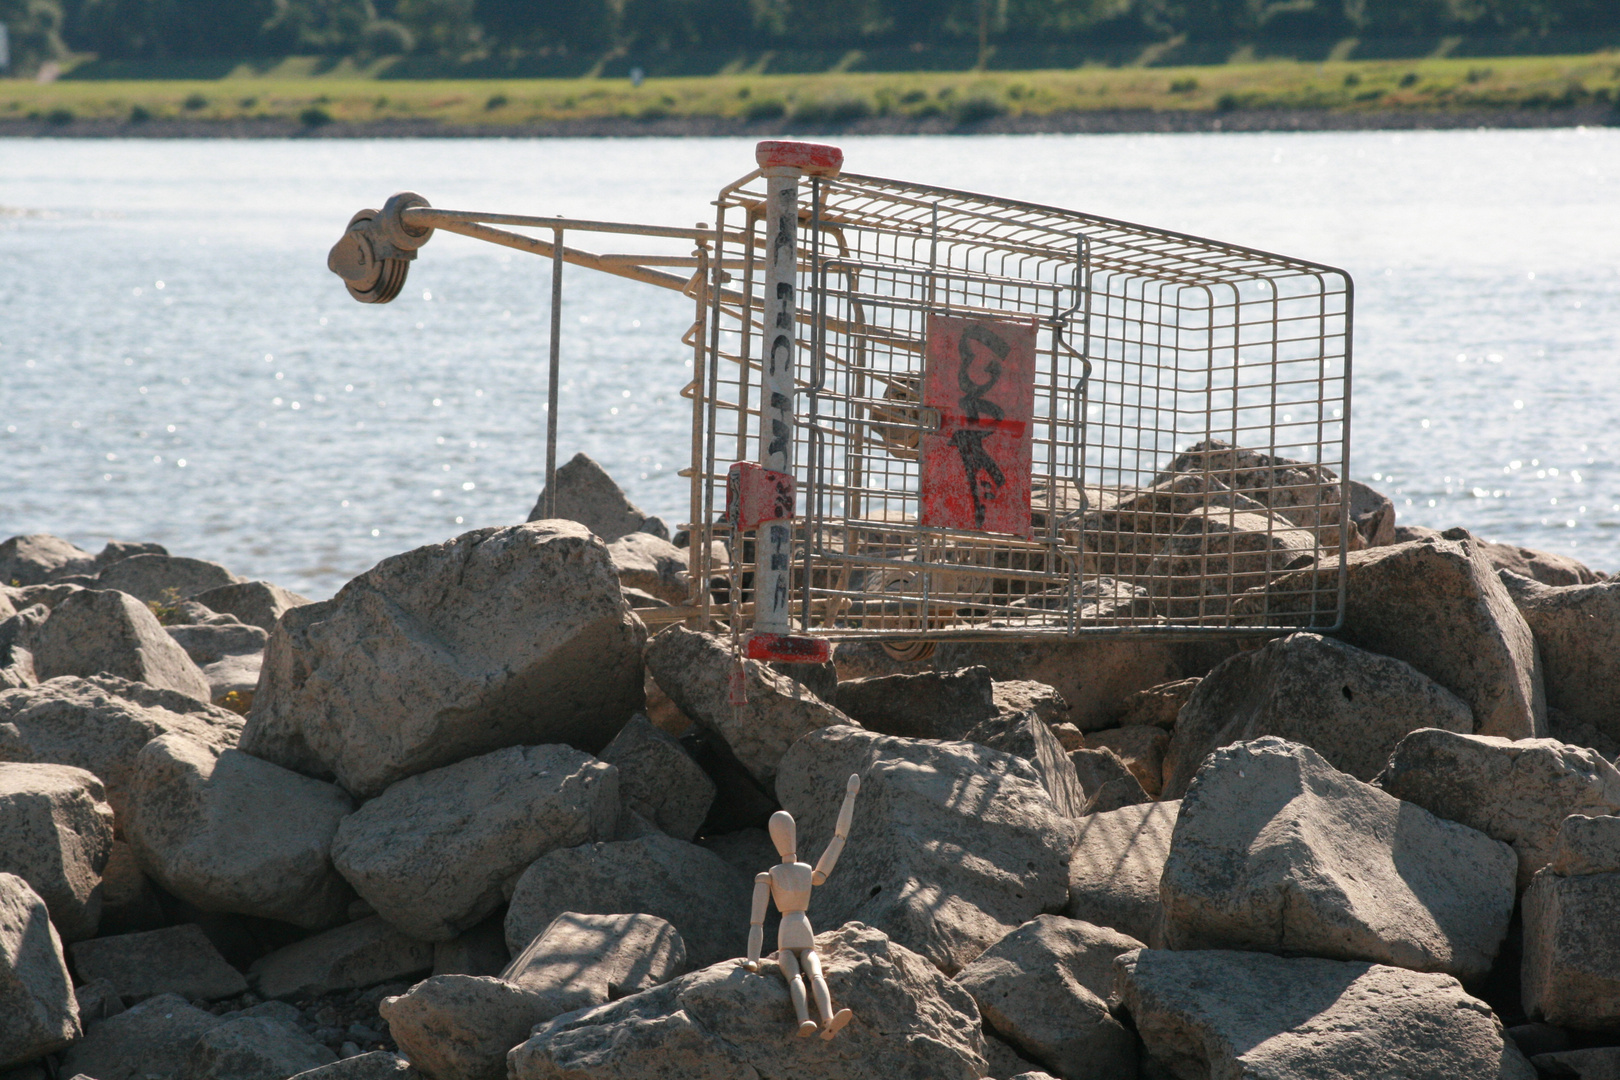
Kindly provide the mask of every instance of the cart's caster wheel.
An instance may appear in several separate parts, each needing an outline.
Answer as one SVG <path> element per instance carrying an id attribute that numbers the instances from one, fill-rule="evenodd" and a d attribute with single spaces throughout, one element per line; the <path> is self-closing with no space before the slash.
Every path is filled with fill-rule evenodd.
<path id="1" fill-rule="evenodd" d="M 380 211 L 367 209 L 354 214 L 345 233 L 329 252 L 327 267 L 344 280 L 347 291 L 358 302 L 376 304 L 387 303 L 397 297 L 405 284 L 409 263 L 406 258 L 376 257 L 373 230 Z"/>
<path id="2" fill-rule="evenodd" d="M 903 662 L 925 661 L 933 657 L 936 647 L 936 641 L 924 639 L 900 642 L 882 641 L 883 652 L 892 660 Z"/>

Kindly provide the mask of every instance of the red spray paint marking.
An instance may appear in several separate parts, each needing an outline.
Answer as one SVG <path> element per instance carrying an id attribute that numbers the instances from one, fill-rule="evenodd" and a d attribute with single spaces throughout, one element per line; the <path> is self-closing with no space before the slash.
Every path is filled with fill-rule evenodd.
<path id="1" fill-rule="evenodd" d="M 938 410 L 941 420 L 939 431 L 924 434 L 921 443 L 921 525 L 1031 536 L 1030 500 L 1036 330 L 1033 324 L 930 314 L 927 330 L 924 404 Z"/>

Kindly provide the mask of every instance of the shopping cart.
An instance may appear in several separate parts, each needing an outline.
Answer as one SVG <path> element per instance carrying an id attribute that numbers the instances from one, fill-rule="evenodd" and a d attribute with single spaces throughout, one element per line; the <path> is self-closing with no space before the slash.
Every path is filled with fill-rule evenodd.
<path id="1" fill-rule="evenodd" d="M 410 192 L 356 215 L 328 261 L 358 300 L 383 303 L 397 295 L 414 252 L 439 228 L 550 256 L 553 266 L 547 490 L 554 490 L 562 269 L 565 262 L 680 291 L 695 303 L 684 345 L 692 349 L 689 556 L 693 593 L 684 606 L 643 612 L 649 622 L 729 628 L 750 657 L 825 660 L 830 640 L 870 637 L 915 656 L 935 640 L 1144 635 L 1187 637 L 1336 629 L 1343 617 L 1346 555 L 1361 543 L 1349 515 L 1348 462 L 1353 282 L 1341 269 L 1051 207 L 844 172 L 836 147 L 767 141 L 756 149 L 757 168 L 719 191 L 714 225 L 694 229 L 440 210 Z M 566 231 L 690 239 L 686 256 L 599 255 L 564 245 Z M 499 226 L 549 230 L 549 241 Z"/>

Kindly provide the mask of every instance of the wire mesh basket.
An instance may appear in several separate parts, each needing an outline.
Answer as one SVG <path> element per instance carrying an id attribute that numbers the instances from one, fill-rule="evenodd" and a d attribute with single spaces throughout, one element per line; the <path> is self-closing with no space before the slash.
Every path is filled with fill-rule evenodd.
<path id="1" fill-rule="evenodd" d="M 787 599 L 788 630 L 837 639 L 991 638 L 1137 634 L 1204 635 L 1335 628 L 1342 617 L 1345 555 L 1358 541 L 1347 509 L 1352 281 L 1331 267 L 1059 209 L 868 176 L 766 167 L 720 191 L 694 384 L 694 504 L 696 581 L 727 575 L 724 600 L 701 596 L 704 617 L 758 628 L 769 601 Z M 769 462 L 783 435 L 776 465 L 797 493 L 790 516 L 772 522 L 737 512 L 741 462 Z M 777 529 L 780 574 L 766 580 L 767 529 Z M 789 381 L 769 385 L 786 336 Z M 1284 575 L 1338 560 L 1339 575 Z M 769 279 L 773 257 L 791 269 Z"/>

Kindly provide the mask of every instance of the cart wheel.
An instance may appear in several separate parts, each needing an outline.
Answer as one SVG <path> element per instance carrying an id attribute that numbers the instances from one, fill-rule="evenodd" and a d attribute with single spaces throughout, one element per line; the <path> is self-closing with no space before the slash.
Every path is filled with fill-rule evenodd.
<path id="1" fill-rule="evenodd" d="M 937 643 L 932 640 L 918 640 L 895 642 L 885 641 L 881 643 L 884 652 L 890 659 L 903 662 L 922 661 L 930 659 L 934 654 Z"/>
<path id="2" fill-rule="evenodd" d="M 363 303 L 386 303 L 397 297 L 404 285 L 408 269 L 408 261 L 400 258 L 376 258 L 372 232 L 380 211 L 368 209 L 359 212 L 352 218 L 345 233 L 329 252 L 328 267 L 343 279 L 350 296 Z"/>

